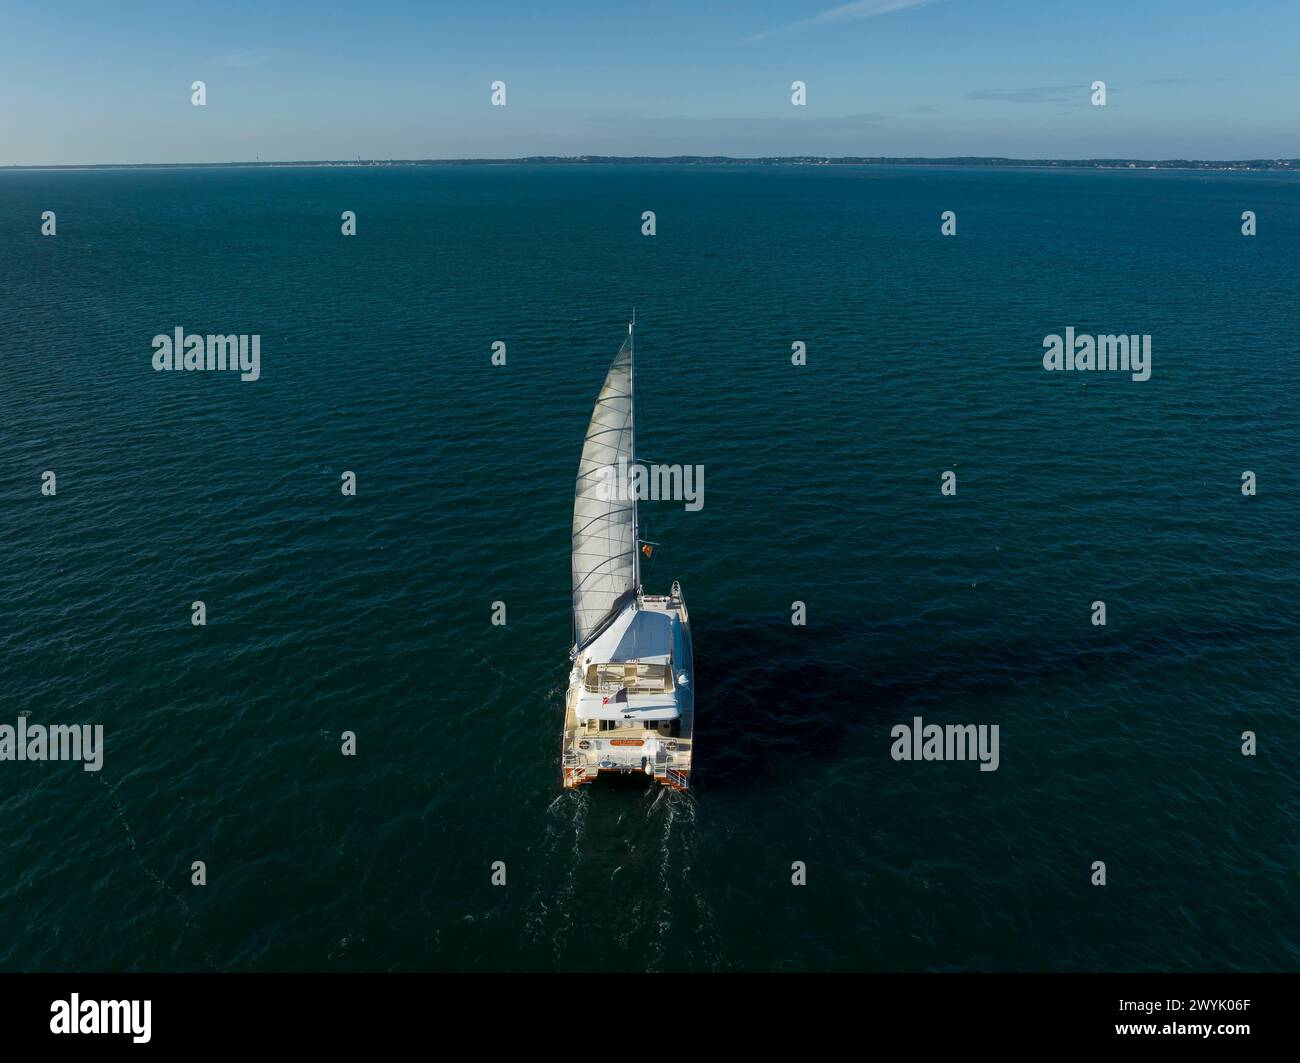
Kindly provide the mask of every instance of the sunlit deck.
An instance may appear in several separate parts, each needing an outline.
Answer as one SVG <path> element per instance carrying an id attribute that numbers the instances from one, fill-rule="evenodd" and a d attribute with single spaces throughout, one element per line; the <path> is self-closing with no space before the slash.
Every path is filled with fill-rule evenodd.
<path id="1" fill-rule="evenodd" d="M 575 662 L 567 694 L 562 746 L 564 787 L 571 788 L 596 780 L 603 771 L 626 774 L 640 772 L 673 789 L 688 789 L 692 760 L 693 728 L 693 700 L 691 648 L 686 606 L 676 585 L 672 596 L 644 596 L 638 600 L 638 612 L 649 615 L 627 617 L 622 625 L 613 625 L 609 637 L 592 644 L 596 657 L 584 656 Z M 620 669 L 603 665 L 632 665 L 649 660 L 667 662 L 668 678 L 644 691 L 634 669 L 627 669 L 627 686 L 619 682 Z M 667 637 L 663 645 L 647 642 L 646 631 L 659 627 L 650 618 L 657 615 L 663 619 Z M 648 651 L 649 657 L 619 657 L 619 645 L 634 652 Z"/>

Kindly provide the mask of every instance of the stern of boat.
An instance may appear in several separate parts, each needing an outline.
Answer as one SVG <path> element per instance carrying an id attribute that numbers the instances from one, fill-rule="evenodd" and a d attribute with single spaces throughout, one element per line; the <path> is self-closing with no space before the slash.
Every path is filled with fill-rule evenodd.
<path id="1" fill-rule="evenodd" d="M 562 750 L 563 786 L 571 790 L 596 780 L 602 773 L 647 775 L 659 784 L 675 790 L 689 790 L 693 753 L 694 688 L 693 661 L 688 616 L 680 585 L 674 581 L 670 595 L 638 597 L 637 608 L 676 614 L 673 668 L 679 715 L 674 721 L 643 721 L 579 719 L 576 706 L 583 687 L 582 669 L 577 665 L 571 670 L 566 698 Z"/>

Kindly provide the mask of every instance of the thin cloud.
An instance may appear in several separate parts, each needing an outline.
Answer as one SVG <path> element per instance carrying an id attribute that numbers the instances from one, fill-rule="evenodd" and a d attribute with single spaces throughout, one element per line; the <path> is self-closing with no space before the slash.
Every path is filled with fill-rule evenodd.
<path id="1" fill-rule="evenodd" d="M 1068 86 L 1051 86 L 1014 89 L 982 89 L 969 92 L 966 98 L 972 100 L 1023 103 L 1055 103 L 1068 102 L 1082 91 L 1086 94 L 1086 86 L 1070 85 Z"/>
<path id="2" fill-rule="evenodd" d="M 250 51 L 240 51 L 212 57 L 208 61 L 209 65 L 218 68 L 231 69 L 246 68 L 259 66 L 271 61 L 271 55 Z"/>
<path id="3" fill-rule="evenodd" d="M 833 24 L 868 18 L 910 8 L 941 2 L 941 0 L 855 0 L 806 19 L 752 35 L 743 39 L 741 43 L 750 43 L 793 29 Z"/>

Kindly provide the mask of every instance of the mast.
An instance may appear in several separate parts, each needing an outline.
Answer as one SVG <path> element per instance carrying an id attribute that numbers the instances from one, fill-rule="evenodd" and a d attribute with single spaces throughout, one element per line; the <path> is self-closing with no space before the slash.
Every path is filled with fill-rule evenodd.
<path id="1" fill-rule="evenodd" d="M 630 353 L 629 370 L 629 448 L 633 471 L 633 484 L 635 484 L 635 469 L 636 455 L 634 417 L 635 399 L 635 306 L 629 326 Z M 635 593 L 639 596 L 641 588 L 640 573 L 640 558 L 641 554 L 639 538 L 638 507 L 636 493 L 633 489 L 632 498 L 633 579 Z"/>

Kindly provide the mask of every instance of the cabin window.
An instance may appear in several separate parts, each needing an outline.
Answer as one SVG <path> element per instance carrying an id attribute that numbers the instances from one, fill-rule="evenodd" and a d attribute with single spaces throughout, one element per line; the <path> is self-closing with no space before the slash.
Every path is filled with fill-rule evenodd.
<path id="1" fill-rule="evenodd" d="M 672 670 L 668 665 L 626 662 L 591 664 L 586 671 L 585 688 L 590 693 L 613 693 L 625 688 L 631 694 L 672 692 L 674 688 Z"/>

